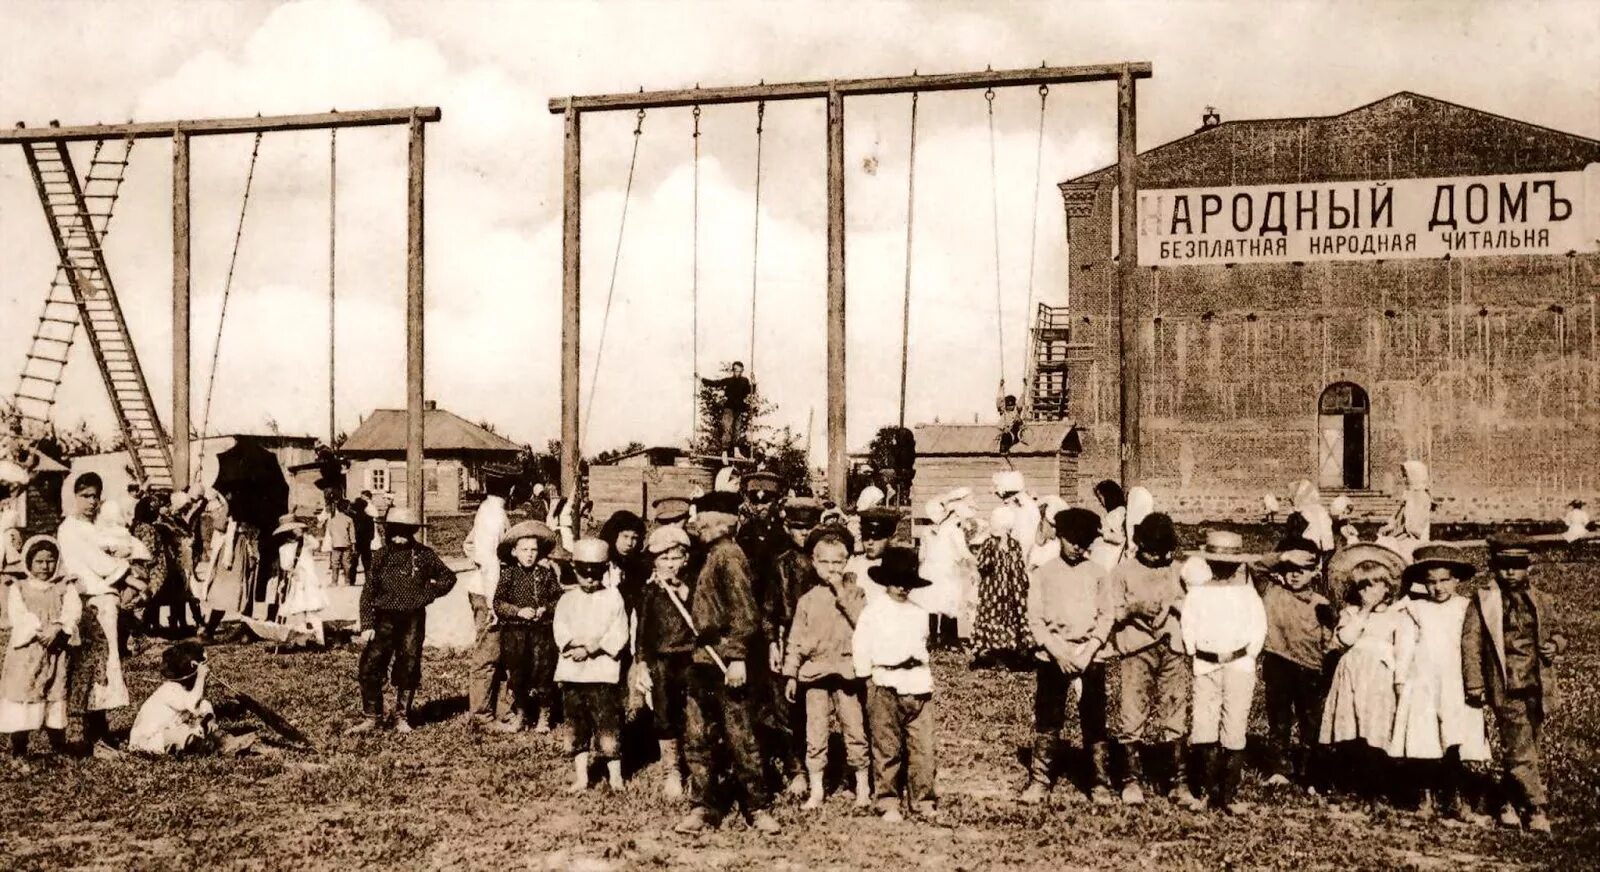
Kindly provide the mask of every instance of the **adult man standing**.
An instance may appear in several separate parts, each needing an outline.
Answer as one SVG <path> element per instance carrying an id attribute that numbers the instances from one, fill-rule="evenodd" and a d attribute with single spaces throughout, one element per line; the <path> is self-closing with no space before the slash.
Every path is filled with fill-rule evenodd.
<path id="1" fill-rule="evenodd" d="M 691 597 L 690 610 L 696 632 L 696 648 L 689 671 L 685 717 L 684 756 L 689 773 L 689 798 L 692 808 L 675 829 L 681 833 L 698 833 L 715 824 L 718 816 L 711 799 L 718 776 L 731 777 L 741 790 L 744 809 L 754 829 L 765 834 L 775 834 L 781 829 L 768 810 L 770 798 L 764 781 L 760 753 L 753 727 L 747 663 L 752 643 L 759 644 L 759 617 L 751 586 L 752 572 L 745 554 L 733 540 L 740 504 L 737 494 L 713 493 L 699 499 L 690 532 L 706 551 Z M 720 738 L 733 771 L 720 772 L 713 752 Z"/>
<path id="2" fill-rule="evenodd" d="M 369 511 L 372 495 L 369 490 L 363 490 L 355 501 L 350 503 L 347 513 L 352 520 L 353 528 L 352 562 L 350 572 L 351 584 L 355 580 L 357 568 L 365 575 L 371 575 L 372 544 L 376 534 L 375 521 Z"/>
<path id="3" fill-rule="evenodd" d="M 485 476 L 486 496 L 476 512 L 473 526 L 464 544 L 464 553 L 476 563 L 476 571 L 467 576 L 466 584 L 476 630 L 476 642 L 469 662 L 468 717 L 472 723 L 482 725 L 496 720 L 496 693 L 499 675 L 500 633 L 492 606 L 500 575 L 499 544 L 509 524 L 507 497 L 513 481 L 508 477 L 488 472 Z"/>
<path id="4" fill-rule="evenodd" d="M 350 514 L 350 504 L 342 499 L 336 499 L 332 505 L 332 511 L 326 526 L 325 535 L 328 542 L 330 558 L 330 576 L 333 584 L 343 583 L 353 585 L 355 581 L 354 542 L 356 535 L 355 523 Z"/>
<path id="5" fill-rule="evenodd" d="M 748 403 L 752 388 L 751 382 L 744 375 L 743 362 L 736 361 L 731 364 L 728 377 L 720 379 L 702 379 L 703 385 L 722 391 L 723 401 L 718 419 L 717 444 L 721 452 L 727 453 L 742 440 L 748 410 Z"/>

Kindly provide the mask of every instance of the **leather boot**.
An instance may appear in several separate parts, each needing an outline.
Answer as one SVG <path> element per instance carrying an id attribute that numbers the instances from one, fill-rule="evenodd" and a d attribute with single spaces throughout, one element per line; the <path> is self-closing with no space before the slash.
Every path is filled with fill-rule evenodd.
<path id="1" fill-rule="evenodd" d="M 1052 771 L 1057 738 L 1053 734 L 1037 733 L 1034 738 L 1027 782 L 1018 799 L 1024 804 L 1037 804 L 1043 801 L 1048 793 L 1052 782 Z"/>
<path id="2" fill-rule="evenodd" d="M 1124 765 L 1123 763 L 1124 782 L 1121 793 L 1123 803 L 1129 805 L 1143 805 L 1145 800 L 1143 789 L 1144 772 L 1141 753 L 1143 748 L 1140 744 L 1133 743 L 1123 746 Z"/>
<path id="3" fill-rule="evenodd" d="M 395 731 L 401 733 L 410 733 L 413 729 L 411 722 L 412 706 L 415 694 L 414 690 L 397 689 L 395 702 L 396 716 Z"/>
<path id="4" fill-rule="evenodd" d="M 1248 809 L 1248 804 L 1238 800 L 1238 791 L 1242 780 L 1244 752 L 1242 750 L 1222 749 L 1219 755 L 1220 784 L 1216 794 L 1217 806 L 1232 814 L 1239 814 Z"/>
<path id="5" fill-rule="evenodd" d="M 662 770 L 662 778 L 661 791 L 663 796 L 670 799 L 676 799 L 682 797 L 682 782 L 680 774 L 677 741 L 670 739 L 666 739 L 659 742 L 659 753 L 660 759 L 658 764 Z"/>
<path id="6" fill-rule="evenodd" d="M 1186 794 L 1183 801 L 1189 809 L 1199 811 L 1206 809 L 1214 783 L 1218 746 L 1214 743 L 1192 745 L 1192 764 L 1189 770 L 1191 790 Z"/>
<path id="7" fill-rule="evenodd" d="M 1166 795 L 1169 800 L 1175 802 L 1180 800 L 1187 791 L 1187 745 L 1180 741 L 1163 743 L 1161 757 L 1165 763 L 1167 783 Z"/>
<path id="8" fill-rule="evenodd" d="M 362 720 L 344 731 L 344 735 L 349 736 L 360 735 L 376 731 L 380 726 L 383 719 L 383 698 L 381 688 L 375 690 L 367 686 L 363 685 L 361 689 L 363 716 Z"/>
<path id="9" fill-rule="evenodd" d="M 1110 790 L 1111 780 L 1111 748 L 1108 743 L 1099 742 L 1090 745 L 1091 768 L 1091 800 L 1096 805 L 1111 805 L 1115 800 Z"/>

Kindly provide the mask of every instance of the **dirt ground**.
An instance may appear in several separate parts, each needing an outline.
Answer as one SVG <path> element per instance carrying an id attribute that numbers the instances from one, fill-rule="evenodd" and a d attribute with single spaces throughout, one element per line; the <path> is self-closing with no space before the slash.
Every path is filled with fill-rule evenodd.
<path id="1" fill-rule="evenodd" d="M 1562 664 L 1566 706 L 1549 722 L 1544 749 L 1557 829 L 1552 837 L 1427 822 L 1400 811 L 1337 814 L 1301 793 L 1263 788 L 1248 774 L 1245 795 L 1256 807 L 1238 819 L 1191 813 L 1157 800 L 1139 810 L 1056 801 L 1048 808 L 1021 808 L 1009 799 L 1022 774 L 1018 754 L 1029 738 L 1031 675 L 969 670 L 953 655 L 937 663 L 941 822 L 890 825 L 856 811 L 842 794 L 812 814 L 785 798 L 776 809 L 785 832 L 766 840 L 735 819 L 705 838 L 684 838 L 670 831 L 683 809 L 655 796 L 655 770 L 646 767 L 620 796 L 597 789 L 574 799 L 562 792 L 568 772 L 559 734 L 506 736 L 470 731 L 457 716 L 464 707 L 464 656 L 429 655 L 425 670 L 425 727 L 410 735 L 346 739 L 337 734 L 357 717 L 354 645 L 325 652 L 275 655 L 262 645 L 217 645 L 211 655 L 216 673 L 278 706 L 322 744 L 321 754 L 290 753 L 270 758 L 108 761 L 38 758 L 30 775 L 0 765 L 0 869 L 216 869 L 497 868 L 601 870 L 644 868 L 788 869 L 1261 868 L 1330 869 L 1593 868 L 1600 851 L 1600 647 L 1600 567 L 1545 563 L 1534 577 L 1553 595 L 1572 646 Z M 130 683 L 137 698 L 154 689 L 154 647 L 133 662 Z M 133 710 L 113 722 L 125 730 Z"/>

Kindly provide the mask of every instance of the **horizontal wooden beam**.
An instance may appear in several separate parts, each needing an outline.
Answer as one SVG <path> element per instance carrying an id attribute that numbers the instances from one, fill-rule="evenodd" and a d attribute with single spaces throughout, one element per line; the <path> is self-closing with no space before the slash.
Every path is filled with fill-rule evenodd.
<path id="1" fill-rule="evenodd" d="M 410 108 L 353 111 L 298 115 L 264 116 L 224 119 L 190 120 L 62 127 L 51 121 L 51 126 L 28 128 L 19 123 L 15 130 L 0 131 L 0 145 L 44 141 L 85 141 L 130 138 L 168 138 L 179 132 L 194 136 L 218 135 L 409 124 L 413 117 L 422 122 L 438 122 L 443 115 L 438 107 L 414 107 Z"/>
<path id="2" fill-rule="evenodd" d="M 1136 78 L 1149 78 L 1153 72 L 1148 61 L 1111 64 L 1061 67 L 1040 66 L 1036 68 L 965 73 L 853 79 L 714 88 L 701 88 L 556 98 L 549 99 L 548 107 L 552 114 L 564 113 L 569 105 L 580 111 L 614 111 L 638 109 L 823 98 L 834 92 L 847 96 L 1031 86 L 1118 80 L 1126 74 Z"/>

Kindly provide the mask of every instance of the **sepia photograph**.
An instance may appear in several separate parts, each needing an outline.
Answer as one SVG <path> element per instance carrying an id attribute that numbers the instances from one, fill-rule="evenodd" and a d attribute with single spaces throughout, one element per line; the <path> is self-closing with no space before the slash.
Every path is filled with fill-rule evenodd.
<path id="1" fill-rule="evenodd" d="M 1600 471 L 1600 0 L 11 0 L 0 10 L 0 573 L 0 868 L 11 870 L 1417 870 L 1586 869 L 1600 854 Z"/>

